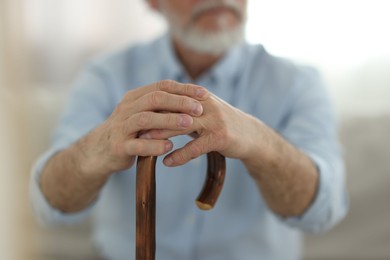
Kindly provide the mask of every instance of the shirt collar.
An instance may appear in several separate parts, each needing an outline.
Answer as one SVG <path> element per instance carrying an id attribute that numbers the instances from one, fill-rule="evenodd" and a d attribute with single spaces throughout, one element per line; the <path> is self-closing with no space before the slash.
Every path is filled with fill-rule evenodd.
<path id="1" fill-rule="evenodd" d="M 232 48 L 230 51 L 226 53 L 224 57 L 215 64 L 211 69 L 209 74 L 212 79 L 217 82 L 235 82 L 238 78 L 241 73 L 240 72 L 243 67 L 244 55 L 243 56 L 244 42 Z M 216 84 L 219 85 L 221 84 Z"/>
<path id="2" fill-rule="evenodd" d="M 199 78 L 198 81 L 202 81 L 203 78 L 208 78 L 213 81 L 217 83 L 216 86 L 220 85 L 219 82 L 233 82 L 237 79 L 240 74 L 240 68 L 242 68 L 245 58 L 243 54 L 244 52 L 245 43 L 241 43 L 233 48 L 222 57 L 209 71 L 209 72 Z M 164 79 L 171 79 L 181 81 L 188 79 L 187 73 L 175 54 L 169 33 L 166 33 L 159 39 L 157 43 L 162 66 L 162 75 Z"/>

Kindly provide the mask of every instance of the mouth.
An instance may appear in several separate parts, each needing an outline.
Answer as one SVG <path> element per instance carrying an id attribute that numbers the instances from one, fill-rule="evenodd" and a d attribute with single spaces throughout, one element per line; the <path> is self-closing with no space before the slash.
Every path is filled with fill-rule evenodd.
<path id="1" fill-rule="evenodd" d="M 226 7 L 227 6 L 217 6 L 219 7 L 214 7 L 209 9 L 204 12 L 205 13 L 216 15 L 229 12 L 232 13 L 236 14 L 236 15 L 238 14 L 234 9 Z"/>

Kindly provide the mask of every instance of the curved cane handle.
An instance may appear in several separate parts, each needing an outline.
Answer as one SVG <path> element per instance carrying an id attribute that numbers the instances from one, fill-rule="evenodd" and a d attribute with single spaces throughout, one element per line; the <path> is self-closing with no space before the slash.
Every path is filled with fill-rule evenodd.
<path id="1" fill-rule="evenodd" d="M 207 173 L 206 178 L 201 191 L 196 200 L 196 203 L 199 208 L 203 210 L 208 210 L 213 208 L 219 196 L 222 189 L 225 177 L 226 169 L 226 164 L 224 156 L 217 152 L 211 152 L 207 154 L 208 167 L 207 165 Z"/>
<path id="2" fill-rule="evenodd" d="M 139 156 L 137 162 L 136 193 L 136 260 L 155 260 L 155 219 L 156 197 L 155 166 L 157 157 L 155 156 L 143 157 Z M 223 186 L 226 169 L 225 157 L 217 152 L 211 152 L 207 154 L 208 164 L 206 179 L 202 189 L 196 201 L 197 206 L 203 210 L 207 210 L 213 208 L 218 198 Z"/>

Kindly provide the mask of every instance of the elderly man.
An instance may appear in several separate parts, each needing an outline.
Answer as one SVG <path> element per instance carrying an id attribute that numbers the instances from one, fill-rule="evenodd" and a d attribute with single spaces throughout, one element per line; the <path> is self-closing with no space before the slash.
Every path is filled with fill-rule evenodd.
<path id="1" fill-rule="evenodd" d="M 52 148 L 40 158 L 33 170 L 31 185 L 32 202 L 38 218 L 44 223 L 76 223 L 94 213 L 94 229 L 93 238 L 102 257 L 109 259 L 132 259 L 135 248 L 135 156 L 166 155 L 157 165 L 157 259 L 301 259 L 302 232 L 321 232 L 329 229 L 345 216 L 347 209 L 343 163 L 340 155 L 334 117 L 327 93 L 318 75 L 314 70 L 271 55 L 261 46 L 250 46 L 243 41 L 243 33 L 246 17 L 247 0 L 148 0 L 149 5 L 167 19 L 170 32 L 151 43 L 129 48 L 113 55 L 95 60 L 89 65 L 76 83 L 68 105 L 54 136 Z M 198 210 L 192 202 L 200 188 L 206 163 L 203 154 L 216 150 L 227 158 L 227 174 L 223 191 L 215 209 L 205 213 Z"/>

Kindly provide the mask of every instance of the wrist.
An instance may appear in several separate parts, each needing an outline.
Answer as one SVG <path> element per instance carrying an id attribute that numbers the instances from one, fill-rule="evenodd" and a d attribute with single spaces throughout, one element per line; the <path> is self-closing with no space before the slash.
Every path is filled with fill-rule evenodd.
<path id="1" fill-rule="evenodd" d="M 99 144 L 95 140 L 93 131 L 87 135 L 82 138 L 71 147 L 73 156 L 73 160 L 79 176 L 84 178 L 89 177 L 107 177 L 111 175 L 111 171 L 105 167 L 107 164 L 103 163 L 107 160 L 102 155 L 101 146 L 99 149 Z"/>
<path id="2" fill-rule="evenodd" d="M 241 159 L 242 161 L 254 178 L 259 179 L 258 173 L 262 172 L 262 170 L 270 167 L 278 163 L 278 153 L 276 150 L 279 143 L 278 140 L 279 138 L 275 132 L 265 124 L 259 120 L 254 118 L 254 130 L 252 135 L 250 135 L 250 140 L 248 140 L 248 148 L 246 152 L 244 157 Z"/>

